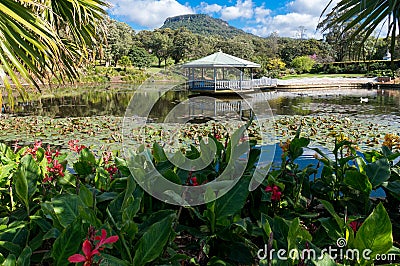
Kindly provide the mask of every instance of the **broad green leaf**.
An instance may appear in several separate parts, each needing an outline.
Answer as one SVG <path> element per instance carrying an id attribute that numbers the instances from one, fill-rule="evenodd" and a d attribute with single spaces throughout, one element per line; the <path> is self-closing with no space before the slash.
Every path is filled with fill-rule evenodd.
<path id="1" fill-rule="evenodd" d="M 82 201 L 86 206 L 90 208 L 93 207 L 94 201 L 94 196 L 92 192 L 83 184 L 82 184 L 79 189 L 79 196 Z"/>
<path id="2" fill-rule="evenodd" d="M 16 263 L 17 265 L 18 266 L 27 266 L 31 265 L 30 258 L 32 254 L 32 251 L 30 247 L 28 246 L 26 247 L 25 247 L 19 256 Z"/>
<path id="3" fill-rule="evenodd" d="M 172 223 L 175 218 L 175 214 L 172 214 L 160 221 L 155 223 L 149 227 L 143 235 L 139 240 L 135 248 L 135 254 L 133 262 L 133 265 L 138 266 L 142 266 L 149 262 L 153 261 L 155 259 L 160 256 L 164 249 L 165 244 L 166 245 L 172 231 Z"/>
<path id="4" fill-rule="evenodd" d="M 329 236 L 332 241 L 336 241 L 338 238 L 342 237 L 342 231 L 337 222 L 334 218 L 329 217 L 327 218 L 320 218 L 319 220 L 322 226 L 326 231 L 327 235 Z"/>
<path id="5" fill-rule="evenodd" d="M 155 159 L 157 163 L 166 161 L 168 160 L 162 147 L 156 142 L 154 142 L 153 147 L 153 153 L 154 159 Z"/>
<path id="6" fill-rule="evenodd" d="M 86 234 L 82 227 L 82 225 L 79 219 L 77 219 L 63 230 L 60 235 L 55 241 L 51 250 L 51 256 L 54 260 L 54 265 L 62 266 L 63 265 L 69 265 L 68 257 L 72 255 L 80 252 L 82 244 Z"/>
<path id="7" fill-rule="evenodd" d="M 15 254 L 17 255 L 21 253 L 21 247 L 18 245 L 8 241 L 0 241 L 0 247 L 1 247 L 9 251 L 13 254 Z"/>
<path id="8" fill-rule="evenodd" d="M 49 202 L 42 204 L 42 208 L 46 214 L 48 214 L 55 220 L 64 228 L 74 222 L 79 215 L 80 209 L 85 210 L 83 209 L 87 208 L 78 195 L 68 194 L 55 197 Z"/>
<path id="9" fill-rule="evenodd" d="M 372 185 L 373 189 L 377 188 L 379 186 L 390 178 L 390 165 L 387 159 L 383 158 L 376 161 L 367 165 L 365 168 L 366 175 L 367 175 Z"/>
<path id="10" fill-rule="evenodd" d="M 385 189 L 385 190 L 389 191 L 390 194 L 395 197 L 399 200 L 400 200 L 400 181 L 397 180 L 395 181 L 384 182 L 382 185 Z"/>
<path id="11" fill-rule="evenodd" d="M 369 195 L 372 190 L 372 185 L 366 175 L 361 173 L 356 170 L 350 170 L 346 172 L 344 180 L 344 183 L 354 189 L 362 192 L 367 195 Z"/>
<path id="12" fill-rule="evenodd" d="M 340 229 L 343 230 L 344 226 L 344 222 L 343 219 L 339 217 L 339 216 L 335 211 L 332 204 L 329 202 L 324 200 L 320 200 L 322 204 L 323 204 L 325 208 L 333 217 L 336 221 Z"/>
<path id="13" fill-rule="evenodd" d="M 96 164 L 96 160 L 94 155 L 88 148 L 84 148 L 86 149 L 81 150 L 80 155 L 80 161 L 85 161 L 90 163 L 94 165 Z"/>
<path id="14" fill-rule="evenodd" d="M 312 262 L 316 265 L 314 266 L 337 266 L 338 264 L 330 257 L 328 253 L 324 253 L 323 258 L 320 260 L 314 260 L 313 258 Z"/>
<path id="15" fill-rule="evenodd" d="M 300 223 L 300 219 L 298 217 L 293 220 L 292 220 L 290 224 L 287 238 L 288 244 L 288 250 L 294 249 L 298 249 L 297 244 L 298 242 L 307 240 L 310 241 L 312 240 L 312 236 L 310 235 L 308 231 L 301 227 Z"/>
<path id="16" fill-rule="evenodd" d="M 241 211 L 241 210 L 246 202 L 247 197 L 249 193 L 248 189 L 249 181 L 250 181 L 248 177 L 242 177 L 235 185 L 235 186 L 224 195 L 216 200 L 215 209 L 215 215 L 217 220 L 223 219 L 224 217 L 231 216 Z"/>
<path id="17" fill-rule="evenodd" d="M 393 244 L 392 225 L 389 217 L 382 203 L 379 203 L 377 207 L 374 210 L 367 218 L 357 232 L 354 244 L 355 248 L 361 251 L 364 250 L 369 249 L 373 252 L 369 256 L 374 259 L 377 254 L 386 254 L 387 251 L 389 251 Z"/>
<path id="18" fill-rule="evenodd" d="M 24 202 L 25 206 L 29 209 L 29 201 L 32 196 L 36 192 L 38 179 L 38 173 L 39 169 L 37 164 L 31 155 L 27 155 L 22 158 L 17 170 L 13 175 L 15 187 L 16 192 L 19 198 Z"/>
<path id="19" fill-rule="evenodd" d="M 102 256 L 102 261 L 100 265 L 115 266 L 129 266 L 130 264 L 129 262 L 125 261 L 113 256 L 108 254 L 102 253 L 101 258 Z"/>
<path id="20" fill-rule="evenodd" d="M 2 265 L 5 266 L 16 266 L 16 258 L 14 254 L 10 254 L 3 263 Z"/>

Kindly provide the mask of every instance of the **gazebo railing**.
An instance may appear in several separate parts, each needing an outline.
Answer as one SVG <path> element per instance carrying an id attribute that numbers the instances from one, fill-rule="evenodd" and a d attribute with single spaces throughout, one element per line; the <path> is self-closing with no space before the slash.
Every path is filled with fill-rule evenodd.
<path id="1" fill-rule="evenodd" d="M 276 81 L 270 78 L 264 78 L 260 79 L 246 80 L 239 81 L 241 80 L 218 80 L 215 82 L 212 80 L 195 80 L 189 81 L 189 88 L 192 89 L 223 90 L 250 90 L 256 88 L 272 86 L 276 86 Z"/>

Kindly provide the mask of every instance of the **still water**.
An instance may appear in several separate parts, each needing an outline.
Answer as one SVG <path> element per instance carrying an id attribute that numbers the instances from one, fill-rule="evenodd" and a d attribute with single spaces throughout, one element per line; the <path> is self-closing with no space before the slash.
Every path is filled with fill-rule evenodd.
<path id="1" fill-rule="evenodd" d="M 297 116 L 342 115 L 352 118 L 360 118 L 366 121 L 376 121 L 390 125 L 393 132 L 387 132 L 400 134 L 400 90 L 383 90 L 351 89 L 319 90 L 315 91 L 307 89 L 298 90 L 276 91 L 277 90 L 266 91 L 261 98 L 263 100 L 267 99 L 273 115 L 277 118 L 281 116 Z M 131 99 L 138 87 L 130 85 L 120 87 L 78 87 L 52 91 L 36 97 L 29 101 L 19 101 L 16 105 L 14 111 L 8 115 L 16 117 L 33 117 L 37 116 L 55 118 L 85 118 L 106 116 L 123 117 Z M 185 90 L 177 89 L 164 93 L 155 86 L 147 92 L 141 90 L 143 100 L 137 104 L 147 105 L 154 97 L 158 98 L 150 114 L 151 119 L 162 121 L 175 106 L 189 98 L 197 96 Z M 213 117 L 222 115 L 227 106 L 230 111 L 236 108 L 241 109 L 236 111 L 244 112 L 246 108 L 243 100 L 237 97 L 223 97 L 219 96 L 211 107 L 201 109 L 202 115 Z M 299 161 L 300 165 L 316 164 L 312 151 L 306 151 Z M 259 101 L 261 95 L 246 95 L 246 101 Z M 279 163 L 281 150 L 277 148 L 276 153 L 276 163 Z M 384 191 L 373 192 L 372 196 L 384 196 Z M 221 109 L 221 101 L 223 104 Z"/>
<path id="2" fill-rule="evenodd" d="M 327 114 L 348 114 L 362 117 L 377 116 L 398 121 L 400 117 L 400 90 L 383 90 L 349 89 L 323 90 L 312 91 L 303 88 L 302 90 L 270 91 L 264 92 L 274 115 L 304 115 Z M 44 116 L 56 118 L 71 117 L 86 117 L 110 115 L 115 116 L 124 116 L 127 107 L 138 86 L 123 86 L 119 87 L 82 87 L 70 88 L 52 92 L 28 101 L 18 101 L 12 114 L 16 116 Z M 162 118 L 176 105 L 194 95 L 184 90 L 172 90 L 164 94 L 157 102 L 152 111 L 153 116 Z M 225 101 L 231 103 L 241 102 L 240 97 L 230 97 L 218 96 L 218 101 Z M 361 98 L 368 99 L 368 102 L 360 102 Z"/>

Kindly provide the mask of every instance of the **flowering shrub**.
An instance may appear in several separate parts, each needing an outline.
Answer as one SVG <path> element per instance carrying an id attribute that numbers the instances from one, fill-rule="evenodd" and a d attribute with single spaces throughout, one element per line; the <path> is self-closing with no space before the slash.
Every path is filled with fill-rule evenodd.
<path id="1" fill-rule="evenodd" d="M 114 243 L 118 241 L 118 236 L 111 236 L 107 238 L 107 233 L 105 229 L 101 229 L 101 236 L 93 236 L 96 232 L 92 226 L 89 229 L 89 235 L 87 239 L 83 242 L 82 247 L 82 251 L 84 255 L 78 254 L 71 255 L 68 259 L 69 262 L 74 263 L 84 262 L 84 266 L 89 266 L 100 265 L 101 259 L 101 255 L 100 251 L 101 251 L 105 248 L 104 245 Z M 96 263 L 96 256 L 99 257 Z"/>
<path id="2" fill-rule="evenodd" d="M 367 261 L 324 257 L 317 260 L 292 258 L 284 265 L 367 265 L 372 263 L 377 254 L 400 253 L 397 244 L 400 239 L 398 207 L 400 203 L 400 165 L 396 160 L 400 155 L 384 145 L 381 151 L 357 152 L 353 143 L 343 138 L 336 141 L 332 154 L 328 155 L 315 148 L 317 166 L 300 167 L 296 162 L 310 142 L 298 133 L 294 138 L 284 143 L 281 163 L 268 173 L 261 187 L 252 192 L 248 190 L 256 165 L 249 163 L 240 180 L 227 194 L 202 206 L 178 207 L 161 202 L 146 194 L 137 184 L 128 167 L 128 162 L 108 152 L 98 154 L 76 141 L 70 141 L 74 160 L 68 163 L 66 154 L 48 146 L 44 150 L 42 142 L 37 142 L 30 147 L 9 147 L 0 143 L 0 264 L 15 265 L 17 261 L 23 265 L 68 265 L 73 262 L 85 265 L 254 265 L 282 265 L 277 258 L 258 258 L 258 251 L 266 246 L 271 249 L 314 249 L 318 254 L 327 247 L 335 248 L 338 238 L 346 238 L 347 246 L 342 248 L 371 249 L 371 261 Z M 155 166 L 169 181 L 189 186 L 197 186 L 216 179 L 227 164 L 226 152 L 230 144 L 226 139 L 219 143 L 217 136 L 212 138 L 217 144 L 216 159 L 205 168 L 197 171 L 185 171 L 177 168 L 166 160 L 165 153 L 160 146 L 154 145 L 151 155 Z M 371 191 L 381 189 L 387 194 L 385 199 L 370 199 Z M 249 155 L 249 162 L 255 162 L 261 151 L 252 146 Z M 193 147 L 185 156 L 192 159 L 198 158 L 199 154 Z"/>

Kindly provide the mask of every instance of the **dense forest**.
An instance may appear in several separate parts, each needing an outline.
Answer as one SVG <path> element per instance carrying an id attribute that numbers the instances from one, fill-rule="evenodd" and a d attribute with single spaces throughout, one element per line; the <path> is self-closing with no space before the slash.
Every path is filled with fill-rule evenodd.
<path id="1" fill-rule="evenodd" d="M 103 45 L 104 51 L 98 55 L 99 64 L 109 66 L 132 66 L 142 69 L 149 67 L 155 63 L 158 67 L 177 64 L 199 58 L 220 50 L 226 53 L 256 62 L 262 66 L 257 74 L 261 76 L 278 76 L 291 73 L 317 72 L 334 73 L 362 73 L 383 71 L 394 67 L 389 63 L 381 62 L 387 51 L 390 41 L 386 38 L 368 37 L 366 41 L 362 42 L 363 36 L 359 35 L 359 40 L 349 40 L 348 35 L 342 35 L 340 27 L 332 27 L 325 31 L 324 38 L 320 40 L 280 37 L 276 32 L 265 38 L 249 34 L 230 26 L 225 22 L 219 19 L 214 19 L 206 15 L 187 15 L 167 19 L 162 28 L 151 31 L 144 30 L 136 32 L 128 24 L 110 19 L 106 20 L 107 38 Z M 399 50 L 396 48 L 392 58 L 398 58 Z M 326 25 L 320 24 L 321 29 Z M 372 73 L 378 75 L 381 73 Z"/>

